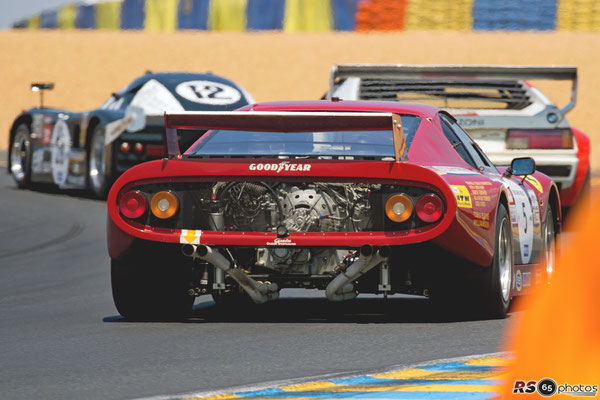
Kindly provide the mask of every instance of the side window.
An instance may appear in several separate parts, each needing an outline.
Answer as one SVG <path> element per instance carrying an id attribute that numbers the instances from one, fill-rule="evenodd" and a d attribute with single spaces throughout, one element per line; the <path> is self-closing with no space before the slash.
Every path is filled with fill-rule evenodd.
<path id="1" fill-rule="evenodd" d="M 440 116 L 441 124 L 443 132 L 455 150 L 461 157 L 466 162 L 474 168 L 478 170 L 478 167 L 469 153 L 464 143 L 458 137 L 445 117 L 441 114 Z"/>
<path id="2" fill-rule="evenodd" d="M 470 153 L 472 157 L 479 166 L 483 166 L 488 172 L 498 172 L 494 165 L 487 157 L 478 145 L 460 126 L 456 121 L 451 121 L 451 125 L 453 129 L 457 135 L 465 144 L 466 149 Z"/>

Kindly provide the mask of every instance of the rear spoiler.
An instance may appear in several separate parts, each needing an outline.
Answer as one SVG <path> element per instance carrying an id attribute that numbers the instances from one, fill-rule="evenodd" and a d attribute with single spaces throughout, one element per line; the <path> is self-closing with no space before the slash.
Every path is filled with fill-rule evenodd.
<path id="1" fill-rule="evenodd" d="M 344 64 L 331 66 L 330 84 L 326 99 L 331 100 L 336 80 L 350 77 L 380 79 L 400 79 L 421 80 L 444 79 L 450 81 L 462 79 L 481 81 L 493 79 L 510 80 L 568 80 L 572 82 L 571 97 L 569 103 L 560 110 L 565 114 L 575 107 L 577 91 L 577 67 L 573 66 L 520 66 L 498 65 L 414 65 L 392 64 Z"/>
<path id="2" fill-rule="evenodd" d="M 173 114 L 164 113 L 168 153 L 169 159 L 181 158 L 181 153 L 178 142 L 177 129 L 187 130 L 224 129 L 251 131 L 280 132 L 297 132 L 351 130 L 393 130 L 394 148 L 397 162 L 405 159 L 406 147 L 399 115 L 391 113 L 347 112 L 270 112 L 232 111 L 230 112 L 188 112 Z"/>

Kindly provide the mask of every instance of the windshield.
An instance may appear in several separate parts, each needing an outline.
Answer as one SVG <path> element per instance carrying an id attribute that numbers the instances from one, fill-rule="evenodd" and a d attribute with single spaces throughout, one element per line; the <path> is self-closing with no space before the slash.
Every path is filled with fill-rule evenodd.
<path id="1" fill-rule="evenodd" d="M 333 156 L 382 157 L 394 157 L 393 134 L 391 130 L 376 130 L 308 132 L 268 132 L 229 130 L 213 130 L 207 133 L 199 143 L 187 152 L 187 156 Z M 410 146 L 420 122 L 420 117 L 404 114 L 401 118 L 407 150 Z"/>

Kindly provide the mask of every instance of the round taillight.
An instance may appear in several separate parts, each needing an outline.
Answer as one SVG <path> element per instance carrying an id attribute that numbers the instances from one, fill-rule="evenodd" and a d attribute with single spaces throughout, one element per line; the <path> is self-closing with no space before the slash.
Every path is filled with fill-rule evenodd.
<path id="1" fill-rule="evenodd" d="M 177 212 L 179 205 L 178 199 L 173 193 L 166 191 L 162 191 L 155 194 L 152 198 L 150 203 L 150 207 L 152 214 L 158 218 L 163 219 L 171 218 Z"/>
<path id="2" fill-rule="evenodd" d="M 130 145 L 128 142 L 122 142 L 120 148 L 120 152 L 123 154 L 128 154 L 130 151 L 131 150 Z"/>
<path id="3" fill-rule="evenodd" d="M 119 200 L 119 209 L 122 215 L 128 218 L 133 219 L 137 219 L 145 214 L 148 206 L 146 198 L 140 191 L 131 191 L 122 195 Z"/>
<path id="4" fill-rule="evenodd" d="M 137 155 L 141 155 L 143 152 L 144 148 L 143 144 L 138 142 L 134 146 L 134 151 Z"/>
<path id="5" fill-rule="evenodd" d="M 395 194 L 389 198 L 386 202 L 385 207 L 385 211 L 388 218 L 393 221 L 399 223 L 403 222 L 410 218 L 413 212 L 413 204 L 411 199 L 407 196 L 403 194 Z"/>
<path id="6" fill-rule="evenodd" d="M 416 204 L 416 213 L 419 219 L 420 219 L 424 222 L 432 223 L 438 221 L 441 217 L 443 213 L 444 208 L 442 200 L 438 196 L 434 194 L 428 194 L 420 197 Z"/>

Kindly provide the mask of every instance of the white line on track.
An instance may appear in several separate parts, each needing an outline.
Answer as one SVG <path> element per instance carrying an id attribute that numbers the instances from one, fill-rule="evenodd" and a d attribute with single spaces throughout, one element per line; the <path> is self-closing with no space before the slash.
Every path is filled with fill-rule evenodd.
<path id="1" fill-rule="evenodd" d="M 416 368 L 442 363 L 467 361 L 480 358 L 506 356 L 510 354 L 503 352 L 496 352 L 494 353 L 488 353 L 459 357 L 439 359 L 426 362 L 406 365 L 396 365 L 383 369 L 363 371 L 351 371 L 342 373 L 319 375 L 315 376 L 267 382 L 246 386 L 236 386 L 224 389 L 213 391 L 193 392 L 171 395 L 163 395 L 148 397 L 135 398 L 134 400 L 167 400 L 177 398 L 204 397 L 226 394 L 237 392 L 244 392 L 264 390 L 272 388 L 325 380 L 347 378 L 359 376 L 385 373 Z"/>

